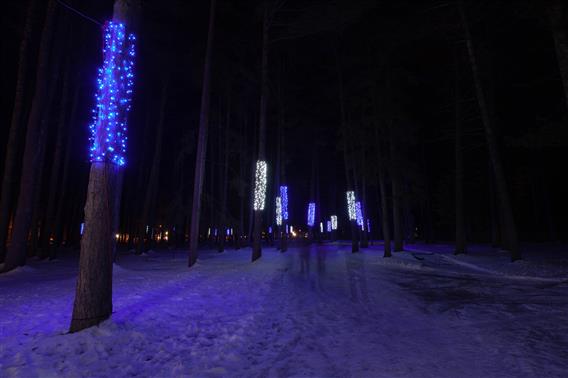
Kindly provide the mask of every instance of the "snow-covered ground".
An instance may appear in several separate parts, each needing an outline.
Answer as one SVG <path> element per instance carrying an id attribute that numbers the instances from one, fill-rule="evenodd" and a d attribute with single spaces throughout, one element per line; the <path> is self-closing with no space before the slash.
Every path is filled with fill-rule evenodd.
<path id="1" fill-rule="evenodd" d="M 568 372 L 568 253 L 560 249 L 544 253 L 533 246 L 525 261 L 510 263 L 505 253 L 489 253 L 486 247 L 473 247 L 469 256 L 453 256 L 449 246 L 413 246 L 389 259 L 383 259 L 381 245 L 351 255 L 349 245 L 339 243 L 320 246 L 295 247 L 283 254 L 265 247 L 261 261 L 250 264 L 250 249 L 217 253 L 204 250 L 196 267 L 188 270 L 183 252 L 164 251 L 144 256 L 122 256 L 114 271 L 114 312 L 112 318 L 101 325 L 75 334 L 67 334 L 74 292 L 77 260 L 69 257 L 53 262 L 32 262 L 29 266 L 0 276 L 0 377 L 44 377 L 61 376 L 118 377 L 122 376 L 347 377 L 566 377 Z"/>

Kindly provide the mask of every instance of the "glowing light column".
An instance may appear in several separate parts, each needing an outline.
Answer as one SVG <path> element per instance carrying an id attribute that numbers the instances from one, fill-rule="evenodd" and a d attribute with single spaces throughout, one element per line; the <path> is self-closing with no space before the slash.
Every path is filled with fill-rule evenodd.
<path id="1" fill-rule="evenodd" d="M 313 227 L 315 223 L 315 213 L 316 205 L 314 202 L 310 202 L 308 205 L 307 225 L 310 227 Z"/>
<path id="2" fill-rule="evenodd" d="M 335 231 L 338 227 L 338 222 L 337 217 L 336 215 L 332 215 L 331 218 L 331 229 Z"/>
<path id="3" fill-rule="evenodd" d="M 281 207 L 282 209 L 282 219 L 285 221 L 289 220 L 288 219 L 288 187 L 286 186 L 280 186 Z"/>
<path id="4" fill-rule="evenodd" d="M 266 193 L 267 181 L 267 166 L 265 161 L 260 160 L 256 162 L 255 179 L 254 195 L 253 208 L 256 211 L 260 211 L 264 210 Z"/>
<path id="5" fill-rule="evenodd" d="M 281 226 L 283 217 L 282 216 L 282 204 L 281 197 L 277 195 L 275 204 L 276 206 L 275 210 L 276 214 L 276 224 L 279 226 Z"/>
<path id="6" fill-rule="evenodd" d="M 127 117 L 131 107 L 134 74 L 133 74 L 135 51 L 135 34 L 126 34 L 125 24 L 110 21 L 105 24 L 104 31 L 103 65 L 98 72 L 96 99 L 96 105 L 93 111 L 93 120 L 89 127 L 90 131 L 90 162 L 111 162 L 122 167 L 126 162 L 125 158 L 127 137 Z"/>
<path id="7" fill-rule="evenodd" d="M 364 230 L 364 222 L 361 203 L 362 202 L 358 201 L 355 203 L 356 217 L 356 221 L 357 225 L 361 227 L 361 230 Z"/>
<path id="8" fill-rule="evenodd" d="M 355 200 L 355 196 L 354 191 L 347 191 L 346 194 L 347 203 L 347 207 L 349 219 L 351 221 L 355 221 L 357 218 Z"/>

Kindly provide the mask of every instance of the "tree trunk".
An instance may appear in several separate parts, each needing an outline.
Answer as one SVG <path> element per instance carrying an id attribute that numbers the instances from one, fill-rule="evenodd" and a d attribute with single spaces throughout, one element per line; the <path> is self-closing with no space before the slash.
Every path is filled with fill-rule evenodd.
<path id="1" fill-rule="evenodd" d="M 228 209 L 227 202 L 229 177 L 229 157 L 230 153 L 229 144 L 231 114 L 231 102 L 230 93 L 229 91 L 226 113 L 226 120 L 224 130 L 224 144 L 223 153 L 224 151 L 222 170 L 222 179 L 221 208 L 221 227 L 222 231 L 218 251 L 223 252 L 225 248 L 225 241 L 227 234 L 226 234 L 228 215 Z"/>
<path id="2" fill-rule="evenodd" d="M 258 150 L 258 160 L 265 160 L 265 148 L 267 111 L 267 105 L 269 92 L 268 81 L 268 52 L 269 46 L 268 42 L 269 22 L 268 2 L 265 2 L 264 6 L 263 27 L 261 75 L 261 87 L 260 100 L 259 119 Z M 261 243 L 261 235 L 263 227 L 263 219 L 261 210 L 254 211 L 254 229 L 252 255 L 253 262 L 260 258 L 262 254 Z"/>
<path id="3" fill-rule="evenodd" d="M 149 178 L 147 183 L 143 209 L 142 224 L 153 226 L 153 218 L 155 211 L 157 193 L 160 171 L 162 148 L 163 131 L 164 127 L 169 83 L 169 78 L 166 78 L 162 87 L 160 113 L 156 131 L 155 139 L 154 153 Z M 139 237 L 137 253 L 140 254 L 145 252 L 146 248 L 150 246 L 152 242 L 150 239 L 149 243 L 144 243 L 144 237 Z"/>
<path id="4" fill-rule="evenodd" d="M 61 105 L 56 135 L 55 151 L 53 157 L 50 174 L 49 189 L 49 193 L 44 227 L 42 229 L 42 246 L 41 257 L 44 258 L 52 255 L 51 238 L 55 243 L 56 217 L 57 196 L 61 187 L 60 173 L 63 157 L 63 148 L 65 133 L 65 127 L 67 123 L 67 109 L 69 93 L 70 60 L 68 55 L 63 81 L 62 88 Z M 68 35 L 67 52 L 70 45 L 70 38 Z"/>
<path id="5" fill-rule="evenodd" d="M 2 185 L 0 197 L 0 263 L 4 262 L 6 251 L 6 244 L 14 194 L 14 190 L 17 180 L 17 174 L 15 170 L 17 164 L 19 140 L 22 136 L 24 123 L 22 117 L 24 101 L 24 93 L 26 81 L 29 55 L 28 51 L 31 38 L 33 21 L 37 7 L 38 0 L 31 0 L 28 5 L 21 43 L 19 49 L 18 67 L 16 83 L 16 88 L 10 126 L 6 148 Z M 42 43 L 48 44 L 49 40 L 46 35 Z M 49 46 L 44 47 L 48 50 Z"/>
<path id="6" fill-rule="evenodd" d="M 93 162 L 90 169 L 89 184 L 85 209 L 85 230 L 81 240 L 81 250 L 75 300 L 73 310 L 70 332 L 75 332 L 93 326 L 110 317 L 112 310 L 112 253 L 114 242 L 113 234 L 114 218 L 113 210 L 119 167 L 112 163 L 104 162 Z"/>
<path id="7" fill-rule="evenodd" d="M 491 164 L 495 181 L 497 194 L 501 207 L 501 211 L 503 215 L 503 234 L 505 237 L 507 247 L 511 253 L 511 257 L 513 261 L 521 259 L 521 253 L 519 247 L 516 226 L 506 180 L 503 169 L 491 118 L 488 108 L 482 84 L 478 65 L 477 58 L 465 12 L 463 1 L 459 1 L 459 9 L 464 29 L 468 53 L 479 107 L 482 121 L 484 127 Z"/>
<path id="8" fill-rule="evenodd" d="M 55 223 L 55 238 L 56 246 L 60 246 L 63 242 L 63 233 L 64 227 L 63 216 L 67 202 L 68 185 L 67 184 L 69 173 L 69 168 L 71 157 L 71 153 L 74 137 L 73 128 L 70 128 L 67 132 L 67 138 L 66 142 L 62 176 L 60 184 L 60 190 L 58 195 L 54 225 Z M 77 80 L 73 96 L 73 103 L 68 123 L 73 124 L 77 119 L 76 115 L 79 101 L 80 84 Z M 50 251 L 50 259 L 55 259 L 57 256 L 57 248 L 52 248 Z"/>
<path id="9" fill-rule="evenodd" d="M 44 114 L 48 91 L 48 77 L 49 55 L 52 39 L 55 14 L 55 0 L 50 0 L 47 7 L 45 23 L 43 28 L 37 67 L 35 91 L 28 121 L 19 193 L 14 221 L 12 240 L 7 252 L 4 272 L 25 264 L 26 258 L 28 237 L 32 220 L 34 200 L 37 186 L 40 180 L 38 176 L 38 169 L 42 155 L 41 148 L 42 138 L 46 138 L 46 123 L 41 121 Z"/>
<path id="10" fill-rule="evenodd" d="M 392 119 L 389 128 L 390 144 L 390 171 L 392 191 L 393 222 L 394 250 L 395 252 L 399 252 L 403 251 L 402 219 L 401 198 L 400 171 L 399 173 L 400 168 L 397 154 L 396 153 L 396 140 L 395 131 L 392 124 Z"/>
<path id="11" fill-rule="evenodd" d="M 188 261 L 188 266 L 191 267 L 196 263 L 198 255 L 199 228 L 201 204 L 201 198 L 205 168 L 205 162 L 207 146 L 207 132 L 209 120 L 210 94 L 211 60 L 213 46 L 215 9 L 216 0 L 211 0 L 210 9 L 208 35 L 205 61 L 204 68 L 202 92 L 200 116 L 194 177 L 194 184 L 190 231 L 190 243 Z"/>
<path id="12" fill-rule="evenodd" d="M 547 9 L 548 16 L 554 40 L 556 55 L 564 89 L 566 106 L 568 111 L 568 29 L 567 25 L 568 21 L 568 8 L 564 0 L 554 0 L 549 5 Z"/>
<path id="13" fill-rule="evenodd" d="M 456 52 L 455 65 L 456 69 L 455 76 L 455 134 L 455 195 L 456 227 L 455 254 L 461 254 L 466 253 L 465 220 L 464 212 L 463 191 L 463 158 L 462 135 L 463 124 L 462 123 L 460 77 L 460 70 L 459 72 L 460 63 Z"/>
<path id="14" fill-rule="evenodd" d="M 85 224 L 84 233 L 81 240 L 81 250 L 79 264 L 79 271 L 71 323 L 69 332 L 76 332 L 100 323 L 111 316 L 112 308 L 112 279 L 113 253 L 115 246 L 115 230 L 119 181 L 121 168 L 112 162 L 91 162 L 87 193 L 84 210 L 85 216 Z M 114 6 L 113 21 L 123 23 L 128 26 L 133 25 L 139 9 L 140 2 L 127 0 L 115 0 Z"/>
<path id="15" fill-rule="evenodd" d="M 339 55 L 336 49 L 335 53 L 337 74 L 338 76 L 338 85 L 339 99 L 341 123 L 341 129 L 343 134 L 341 139 L 343 144 L 343 155 L 347 189 L 348 190 L 353 190 L 354 188 L 350 174 L 348 150 L 346 139 L 348 135 L 348 131 L 347 118 L 345 106 L 343 82 L 343 77 L 341 69 L 341 65 L 339 59 Z M 357 231 L 356 222 L 350 219 L 352 253 L 355 253 L 359 251 L 359 244 L 357 238 Z"/>
<path id="16" fill-rule="evenodd" d="M 389 222 L 389 214 L 385 173 L 385 167 L 383 155 L 377 128 L 375 126 L 375 136 L 377 156 L 378 166 L 378 179 L 381 201 L 382 230 L 384 241 L 384 257 L 391 257 L 391 240 Z"/>

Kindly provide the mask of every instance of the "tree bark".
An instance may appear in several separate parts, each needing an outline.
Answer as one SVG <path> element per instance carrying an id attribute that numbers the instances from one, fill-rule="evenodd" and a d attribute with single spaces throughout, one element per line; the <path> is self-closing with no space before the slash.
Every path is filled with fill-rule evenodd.
<path id="1" fill-rule="evenodd" d="M 113 253 L 116 241 L 114 235 L 117 219 L 117 204 L 121 175 L 121 168 L 113 163 L 106 162 L 92 162 L 89 175 L 89 181 L 84 211 L 85 219 L 84 233 L 81 240 L 81 250 L 79 264 L 79 271 L 70 329 L 71 333 L 96 325 L 110 317 L 112 310 L 112 285 Z M 140 1 L 122 0 L 115 0 L 113 15 L 113 21 L 125 23 L 127 28 L 133 26 L 140 6 Z"/>
<path id="2" fill-rule="evenodd" d="M 455 184 L 455 209 L 456 215 L 455 254 L 461 254 L 466 253 L 465 222 L 463 195 L 463 158 L 462 135 L 463 123 L 462 123 L 461 100 L 460 77 L 460 62 L 456 54 L 455 63 L 456 70 L 455 75 L 455 125 Z"/>
<path id="3" fill-rule="evenodd" d="M 565 102 L 568 111 L 568 25 L 568 8 L 564 0 L 555 0 L 548 4 L 547 11 L 550 25 L 552 30 L 552 34 L 554 39 L 556 55 L 563 85 L 565 96 Z"/>
<path id="4" fill-rule="evenodd" d="M 37 0 L 31 0 L 28 5 L 21 43 L 19 48 L 18 69 L 17 74 L 15 95 L 10 126 L 6 148 L 2 185 L 0 197 L 0 263 L 4 262 L 6 251 L 6 245 L 15 187 L 17 178 L 15 170 L 18 158 L 18 151 L 19 141 L 22 135 L 24 122 L 22 116 L 24 101 L 24 94 L 27 75 L 27 70 L 29 55 L 29 48 L 31 37 L 34 17 L 37 10 Z M 41 42 L 48 44 L 48 39 L 45 35 L 45 42 Z"/>
<path id="5" fill-rule="evenodd" d="M 215 10 L 216 0 L 211 0 L 210 7 L 208 34 L 206 53 L 204 68 L 199 127 L 198 136 L 194 177 L 194 184 L 190 231 L 190 244 L 188 256 L 188 266 L 191 267 L 196 263 L 198 255 L 199 227 L 200 220 L 201 200 L 205 170 L 205 162 L 207 147 L 207 132 L 209 120 L 211 66 L 214 32 Z"/>
<path id="6" fill-rule="evenodd" d="M 224 130 L 224 148 L 222 149 L 224 153 L 223 157 L 222 174 L 221 213 L 221 235 L 218 252 L 223 252 L 225 248 L 225 244 L 228 214 L 227 198 L 228 194 L 229 172 L 229 158 L 230 152 L 229 143 L 231 112 L 231 102 L 230 93 L 229 91 L 226 113 L 226 118 Z"/>
<path id="7" fill-rule="evenodd" d="M 45 21 L 42 33 L 36 76 L 36 86 L 28 121 L 20 187 L 14 221 L 12 240 L 7 252 L 4 272 L 26 264 L 27 243 L 33 215 L 33 207 L 36 190 L 39 182 L 38 171 L 42 156 L 41 146 L 42 138 L 46 138 L 46 123 L 41 121 L 44 114 L 48 91 L 48 77 L 49 55 L 53 33 L 55 13 L 55 0 L 50 0 L 47 6 Z"/>
<path id="8" fill-rule="evenodd" d="M 402 219 L 401 199 L 400 168 L 398 158 L 396 152 L 396 135 L 391 121 L 389 129 L 390 143 L 390 171 L 392 191 L 393 222 L 394 250 L 395 252 L 399 252 L 403 251 Z"/>
<path id="9" fill-rule="evenodd" d="M 166 78 L 162 86 L 161 96 L 160 113 L 156 131 L 155 140 L 154 153 L 148 181 L 146 187 L 144 202 L 142 221 L 143 226 L 147 225 L 154 226 L 153 218 L 155 211 L 155 207 L 160 173 L 160 169 L 162 150 L 163 131 L 164 127 L 168 92 L 169 82 L 169 78 Z M 140 254 L 145 251 L 148 246 L 151 246 L 151 238 L 147 244 L 143 236 L 139 238 L 137 253 Z"/>
<path id="10" fill-rule="evenodd" d="M 89 183 L 85 208 L 85 230 L 81 240 L 81 250 L 77 283 L 70 332 L 75 332 L 93 326 L 110 317 L 112 310 L 112 253 L 114 242 L 114 203 L 119 167 L 114 164 L 106 162 L 92 162 L 90 172 Z"/>
<path id="11" fill-rule="evenodd" d="M 261 87 L 260 100 L 259 119 L 258 150 L 258 160 L 265 160 L 265 148 L 267 112 L 267 107 L 269 91 L 268 84 L 268 52 L 269 46 L 268 42 L 269 22 L 268 2 L 264 2 L 264 10 L 262 34 L 262 51 L 261 74 Z M 260 258 L 262 254 L 261 243 L 262 245 L 261 235 L 263 227 L 263 218 L 261 209 L 254 212 L 254 228 L 252 252 L 252 263 Z"/>
<path id="12" fill-rule="evenodd" d="M 460 0 L 459 5 L 460 14 L 465 33 L 466 43 L 473 76 L 474 84 L 482 121 L 484 127 L 489 155 L 493 172 L 497 194 L 501 206 L 501 210 L 503 217 L 503 234 L 505 237 L 507 247 L 511 253 L 511 257 L 513 261 L 521 259 L 521 253 L 519 247 L 516 226 L 506 180 L 504 173 L 495 135 L 491 117 L 489 111 L 481 79 L 476 52 L 474 48 L 471 34 L 464 7 L 462 0 Z"/>

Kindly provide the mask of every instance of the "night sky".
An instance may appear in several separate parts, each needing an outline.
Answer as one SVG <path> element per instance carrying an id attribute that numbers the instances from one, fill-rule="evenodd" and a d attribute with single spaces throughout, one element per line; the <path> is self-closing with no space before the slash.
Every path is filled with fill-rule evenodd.
<path id="1" fill-rule="evenodd" d="M 405 215 L 414 222 L 419 237 L 431 240 L 452 240 L 454 236 L 454 193 L 455 77 L 459 75 L 464 133 L 464 199 L 468 241 L 490 240 L 491 203 L 488 154 L 457 6 L 453 2 L 371 1 L 285 1 L 275 14 L 270 32 L 267 154 L 271 173 L 276 158 L 277 126 L 283 121 L 285 173 L 291 196 L 291 224 L 304 225 L 310 190 L 312 159 L 316 155 L 322 218 L 336 213 L 345 221 L 345 177 L 337 69 L 338 60 L 344 81 L 346 113 L 354 150 L 365 150 L 368 215 L 376 225 L 379 218 L 374 139 L 365 137 L 377 126 L 373 102 L 384 104 L 378 117 L 390 120 L 398 135 L 404 185 Z M 481 70 L 521 241 L 554 241 L 565 238 L 567 202 L 564 195 L 567 189 L 562 176 L 567 140 L 564 94 L 544 1 L 487 1 L 466 3 Z M 132 219 L 139 217 L 147 177 L 139 175 L 150 170 L 162 85 L 169 77 L 161 166 L 153 223 L 175 226 L 175 210 L 182 206 L 186 219 L 190 208 L 209 2 L 145 1 L 139 22 L 134 103 L 129 122 L 129 140 L 120 227 L 126 231 Z M 258 123 L 261 43 L 261 13 L 259 1 L 236 2 L 219 0 L 214 40 L 209 138 L 202 226 L 216 221 L 210 203 L 218 203 L 217 170 L 212 182 L 210 165 L 219 166 L 219 138 L 227 120 L 225 112 L 230 99 L 229 215 L 235 223 L 239 216 L 238 180 L 240 141 L 244 137 L 247 167 L 256 148 L 253 140 Z M 70 55 L 72 91 L 78 86 L 78 110 L 66 129 L 72 136 L 69 218 L 79 218 L 88 179 L 87 127 L 93 103 L 94 84 L 102 46 L 100 26 L 59 5 L 57 13 L 53 54 Z M 28 1 L 8 1 L 2 14 L 2 84 L 0 156 L 4 156 L 12 108 L 19 47 Z M 74 1 L 69 4 L 97 21 L 111 17 L 113 1 Z M 34 62 L 45 8 L 35 15 L 25 103 L 29 107 L 34 79 Z M 54 148 L 56 118 L 62 107 L 56 100 L 51 113 L 46 160 L 50 161 Z M 40 207 L 47 202 L 49 169 L 45 169 Z M 67 24 L 72 28 L 70 48 L 65 47 Z"/>

